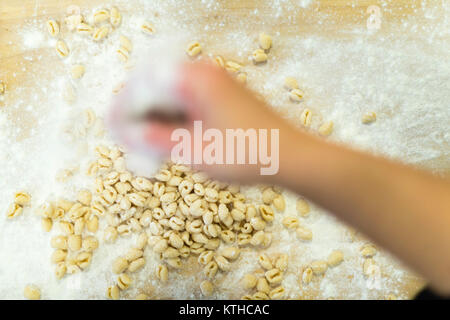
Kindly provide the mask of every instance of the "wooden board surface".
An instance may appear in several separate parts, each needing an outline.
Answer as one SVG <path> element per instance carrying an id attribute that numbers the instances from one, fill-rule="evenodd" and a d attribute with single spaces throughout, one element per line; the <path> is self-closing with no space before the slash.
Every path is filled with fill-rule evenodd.
<path id="1" fill-rule="evenodd" d="M 43 24 L 48 17 L 59 18 L 64 16 L 67 6 L 74 4 L 84 8 L 94 7 L 106 2 L 97 0 L 5 0 L 0 2 L 0 79 L 7 85 L 7 92 L 4 98 L 0 103 L 0 107 L 11 104 L 23 94 L 16 90 L 24 84 L 32 81 L 29 73 L 33 71 L 33 64 L 25 56 L 47 54 L 41 49 L 24 49 L 20 40 L 21 29 L 24 24 L 34 20 Z M 368 16 L 367 9 L 370 5 L 380 5 L 378 0 L 369 0 L 354 1 L 346 0 L 321 0 L 315 2 L 299 13 L 296 24 L 286 22 L 282 18 L 271 21 L 270 28 L 265 30 L 269 33 L 278 33 L 277 40 L 281 42 L 286 38 L 296 34 L 318 34 L 329 37 L 351 38 L 355 36 L 350 31 L 353 27 L 366 25 Z M 257 8 L 259 13 L 256 19 L 263 21 L 271 14 L 273 9 L 263 1 L 251 0 L 247 1 L 237 0 L 223 1 L 223 10 L 212 17 L 204 13 L 200 1 L 190 6 L 198 6 L 192 15 L 186 15 L 186 20 L 196 19 L 199 24 L 205 24 L 212 19 L 216 20 L 226 16 L 231 29 L 233 20 L 238 21 L 246 18 L 249 12 Z M 422 7 L 422 2 L 417 0 L 393 0 L 384 2 L 388 4 L 383 7 L 383 16 L 381 28 L 378 32 L 382 34 L 386 32 L 395 32 L 397 25 L 404 19 L 414 17 L 418 22 L 431 23 L 419 14 L 416 9 Z M 415 277 L 411 277 L 411 281 L 405 284 L 405 290 L 411 296 L 424 284 Z M 441 168 L 444 174 L 448 174 L 450 165 L 448 159 L 441 158 L 432 160 L 435 167 Z M 431 163 L 422 163 L 426 168 Z M 253 21 L 253 25 L 258 25 L 258 21 Z M 108 5 L 115 2 L 108 0 Z"/>

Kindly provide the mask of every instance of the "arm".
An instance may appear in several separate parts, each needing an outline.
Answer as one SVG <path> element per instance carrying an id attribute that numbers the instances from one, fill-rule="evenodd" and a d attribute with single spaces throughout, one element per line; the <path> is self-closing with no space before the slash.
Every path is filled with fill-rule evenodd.
<path id="1" fill-rule="evenodd" d="M 328 143 L 301 133 L 283 137 L 285 145 L 292 146 L 287 150 L 280 149 L 280 175 L 275 178 L 275 182 L 305 196 L 334 213 L 343 220 L 355 227 L 389 250 L 428 279 L 433 287 L 442 294 L 450 294 L 450 217 L 450 183 L 432 175 L 404 165 Z"/>

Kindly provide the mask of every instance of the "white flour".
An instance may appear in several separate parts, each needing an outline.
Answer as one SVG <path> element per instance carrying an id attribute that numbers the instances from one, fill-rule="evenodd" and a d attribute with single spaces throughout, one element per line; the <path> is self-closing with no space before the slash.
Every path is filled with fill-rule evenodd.
<path id="1" fill-rule="evenodd" d="M 192 40 L 199 41 L 207 54 L 219 54 L 246 62 L 249 54 L 256 46 L 258 32 L 276 22 L 286 21 L 290 24 L 300 24 L 299 15 L 314 2 L 303 0 L 294 8 L 291 1 L 267 0 L 262 8 L 274 8 L 263 19 L 259 18 L 263 9 L 249 9 L 244 20 L 223 16 L 222 3 L 208 0 L 201 1 L 202 10 L 209 15 L 224 17 L 211 24 L 204 24 L 190 2 L 170 1 L 149 2 L 143 1 L 114 1 L 123 14 L 123 25 L 103 42 L 95 43 L 81 36 L 63 31 L 64 37 L 72 52 L 64 62 L 56 56 L 54 49 L 55 40 L 47 35 L 44 23 L 48 15 L 43 11 L 43 19 L 31 18 L 21 28 L 24 62 L 17 67 L 16 75 L 29 72 L 29 80 L 14 89 L 16 100 L 11 104 L 6 93 L 4 99 L 6 106 L 0 110 L 0 212 L 5 212 L 16 190 L 24 189 L 31 193 L 33 208 L 46 199 L 59 196 L 72 197 L 79 188 L 89 187 L 92 182 L 83 174 L 87 163 L 93 156 L 92 150 L 99 142 L 90 134 L 84 139 L 71 142 L 62 133 L 61 127 L 79 121 L 79 111 L 89 107 L 94 109 L 98 116 L 103 116 L 110 104 L 111 90 L 126 77 L 126 71 L 115 55 L 120 33 L 133 41 L 132 60 L 141 58 L 156 59 L 158 45 L 171 42 L 181 50 Z M 449 170 L 428 160 L 448 158 L 450 151 L 449 119 L 450 81 L 449 40 L 450 3 L 442 2 L 436 7 L 415 10 L 418 15 L 423 13 L 429 23 L 420 24 L 412 17 L 405 17 L 397 33 L 380 36 L 370 35 L 365 27 L 341 31 L 352 35 L 353 40 L 331 39 L 305 33 L 290 36 L 287 40 L 277 41 L 277 34 L 271 33 L 275 43 L 267 65 L 257 66 L 247 63 L 245 70 L 249 76 L 249 86 L 264 95 L 273 106 L 296 120 L 306 105 L 316 113 L 312 126 L 316 129 L 322 120 L 334 120 L 335 126 L 331 139 L 411 163 L 426 164 L 430 169 Z M 406 298 L 398 288 L 411 277 L 385 254 L 379 254 L 374 258 L 381 267 L 381 275 L 376 283 L 369 283 L 362 275 L 359 251 L 362 241 L 351 242 L 346 228 L 329 215 L 313 206 L 312 214 L 301 222 L 313 230 L 314 240 L 310 243 L 300 243 L 292 232 L 279 225 L 284 214 L 278 214 L 272 228 L 275 235 L 273 245 L 267 249 L 268 253 L 290 253 L 289 268 L 283 283 L 290 297 L 306 296 L 324 299 L 338 297 L 357 299 L 383 297 L 390 293 Z M 0 216 L 0 298 L 22 299 L 24 286 L 32 282 L 41 288 L 43 298 L 55 299 L 103 298 L 106 289 L 115 279 L 111 272 L 111 262 L 134 244 L 134 238 L 121 238 L 114 244 L 100 244 L 87 271 L 56 280 L 50 260 L 50 239 L 57 231 L 46 234 L 41 230 L 40 219 L 28 207 L 22 216 L 10 221 Z M 146 252 L 147 265 L 135 275 L 135 285 L 123 295 L 131 298 L 143 291 L 155 298 L 200 298 L 198 280 L 203 278 L 202 272 L 187 277 L 184 271 L 170 272 L 168 285 L 159 285 L 153 273 L 157 260 L 148 248 Z M 218 275 L 215 281 L 219 288 L 212 298 L 237 298 L 246 293 L 237 285 L 242 275 L 257 268 L 255 250 L 245 250 L 231 273 Z M 299 288 L 299 269 L 312 260 L 325 258 L 333 249 L 341 249 L 346 257 L 343 264 L 328 271 L 323 279 L 303 288 Z M 69 105 L 61 98 L 61 90 L 70 82 L 69 67 L 76 62 L 86 66 L 86 73 L 82 79 L 73 82 L 77 97 L 74 105 Z M 307 95 L 305 105 L 292 104 L 282 86 L 285 76 L 296 76 Z M 79 165 L 78 173 L 65 184 L 54 182 L 57 170 Z M 147 19 L 155 25 L 157 31 L 153 38 L 139 32 L 138 26 Z M 367 111 L 376 111 L 377 122 L 366 127 L 360 123 L 361 115 Z M 295 197 L 288 194 L 286 215 L 295 214 Z M 249 196 L 259 200 L 259 192 L 253 188 L 248 191 Z M 329 16 L 322 14 L 320 21 L 325 24 Z M 37 3 L 36 12 L 42 11 Z"/>

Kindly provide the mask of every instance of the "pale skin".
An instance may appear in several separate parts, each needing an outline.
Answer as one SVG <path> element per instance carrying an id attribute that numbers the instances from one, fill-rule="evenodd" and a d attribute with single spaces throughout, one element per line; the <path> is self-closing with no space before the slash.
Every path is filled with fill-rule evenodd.
<path id="1" fill-rule="evenodd" d="M 235 81 L 224 70 L 207 63 L 186 64 L 180 71 L 179 90 L 186 101 L 190 120 L 202 120 L 204 129 L 211 128 L 224 129 L 251 128 L 279 129 L 280 137 L 279 157 L 280 163 L 278 175 L 260 176 L 258 166 L 234 165 L 205 165 L 197 167 L 218 179 L 246 184 L 274 184 L 290 189 L 334 213 L 341 219 L 367 235 L 377 243 L 390 251 L 412 268 L 424 276 L 438 293 L 450 295 L 450 216 L 450 182 L 428 173 L 403 164 L 334 144 L 297 128 L 279 116 L 249 91 Z M 154 122 L 148 125 L 147 139 L 150 144 L 161 146 L 169 153 L 175 142 L 170 140 L 171 133 L 177 126 Z"/>

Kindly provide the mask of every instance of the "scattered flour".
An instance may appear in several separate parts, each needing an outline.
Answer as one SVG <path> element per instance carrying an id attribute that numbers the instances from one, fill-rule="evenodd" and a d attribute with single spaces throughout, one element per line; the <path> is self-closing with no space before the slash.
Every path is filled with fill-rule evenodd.
<path id="1" fill-rule="evenodd" d="M 13 78 L 28 72 L 28 80 L 13 88 L 16 99 L 9 103 L 9 92 L 4 97 L 5 106 L 0 112 L 0 191 L 0 211 L 4 213 L 15 191 L 23 188 L 32 194 L 32 207 L 58 196 L 73 197 L 77 189 L 89 186 L 92 182 L 83 175 L 88 161 L 93 158 L 92 147 L 101 142 L 110 143 L 108 136 L 99 140 L 90 135 L 75 140 L 63 133 L 62 127 L 78 122 L 81 110 L 92 107 L 99 116 L 104 116 L 110 103 L 112 88 L 125 79 L 128 72 L 114 55 L 120 33 L 130 38 L 134 46 L 131 59 L 157 59 L 159 47 L 169 42 L 177 43 L 183 51 L 186 42 L 197 39 L 208 54 L 219 54 L 245 62 L 255 46 L 258 32 L 283 21 L 301 26 L 300 14 L 314 3 L 310 0 L 302 0 L 294 5 L 288 0 L 268 0 L 258 9 L 245 9 L 249 20 L 225 15 L 226 2 L 201 0 L 201 10 L 187 1 L 114 1 L 123 13 L 123 25 L 102 43 L 95 43 L 83 37 L 63 31 L 71 52 L 68 59 L 60 61 L 54 52 L 55 40 L 48 37 L 40 12 L 46 16 L 36 1 L 36 17 L 31 17 L 20 30 L 24 57 Z M 442 171 L 449 168 L 426 161 L 448 157 L 450 152 L 450 133 L 447 128 L 450 117 L 450 71 L 448 34 L 450 18 L 450 3 L 442 2 L 437 6 L 415 8 L 431 23 L 420 24 L 412 17 L 405 17 L 396 33 L 378 36 L 368 33 L 365 26 L 341 33 L 351 34 L 352 39 L 331 39 L 301 31 L 282 41 L 277 41 L 277 34 L 273 33 L 274 49 L 266 66 L 246 66 L 250 87 L 264 95 L 270 103 L 288 118 L 296 120 L 306 105 L 316 114 L 312 125 L 316 128 L 322 120 L 334 120 L 335 130 L 330 138 L 363 149 Z M 384 297 L 390 292 L 407 299 L 402 287 L 405 282 L 415 278 L 384 252 L 374 258 L 381 267 L 381 275 L 371 284 L 362 276 L 359 249 L 365 240 L 351 241 L 348 229 L 323 210 L 312 205 L 312 214 L 300 222 L 313 230 L 314 240 L 310 243 L 299 242 L 293 233 L 280 226 L 283 216 L 295 213 L 296 196 L 286 193 L 287 207 L 285 214 L 277 214 L 275 223 L 270 227 L 275 235 L 273 244 L 266 253 L 290 253 L 289 268 L 283 283 L 290 297 L 367 299 Z M 105 290 L 115 279 L 111 272 L 111 263 L 134 243 L 134 236 L 119 239 L 115 244 L 101 243 L 87 271 L 56 281 L 50 261 L 51 250 L 49 240 L 56 231 L 46 234 L 41 229 L 39 218 L 28 207 L 23 215 L 12 221 L 0 218 L 0 298 L 21 299 L 24 285 L 33 283 L 41 287 L 43 299 L 72 299 L 103 298 Z M 148 263 L 136 276 L 135 285 L 123 295 L 131 298 L 144 291 L 154 298 L 200 298 L 198 281 L 203 277 L 193 261 L 191 270 L 171 271 L 168 284 L 161 287 L 153 275 L 157 260 L 150 249 L 145 254 Z M 237 298 L 246 293 L 237 285 L 243 275 L 256 269 L 257 251 L 244 250 L 233 271 L 225 275 L 219 274 L 215 282 L 220 289 L 212 298 Z M 343 264 L 328 271 L 323 279 L 318 279 L 308 286 L 299 286 L 299 271 L 312 260 L 325 258 L 333 249 L 343 250 L 345 257 Z M 282 85 L 285 76 L 297 77 L 308 95 L 305 103 L 300 105 L 289 102 Z M 67 184 L 55 183 L 56 171 L 75 165 L 79 167 L 75 175 Z M 73 83 L 67 71 L 74 62 L 86 65 L 86 75 Z M 158 32 L 153 38 L 137 32 L 139 24 L 147 19 L 154 23 Z M 76 89 L 76 101 L 71 106 L 61 98 L 62 89 L 69 83 Z M 377 111 L 378 119 L 373 126 L 360 125 L 361 113 Z M 330 16 L 319 12 L 318 28 L 326 24 Z M 247 194 L 258 202 L 260 196 L 256 188 L 248 188 Z M 202 21 L 202 14 L 219 17 L 213 22 Z M 265 13 L 264 21 L 258 18 L 265 8 L 274 9 Z M 92 8 L 82 8 L 83 14 L 90 15 Z M 390 7 L 383 2 L 382 8 L 388 11 Z"/>

